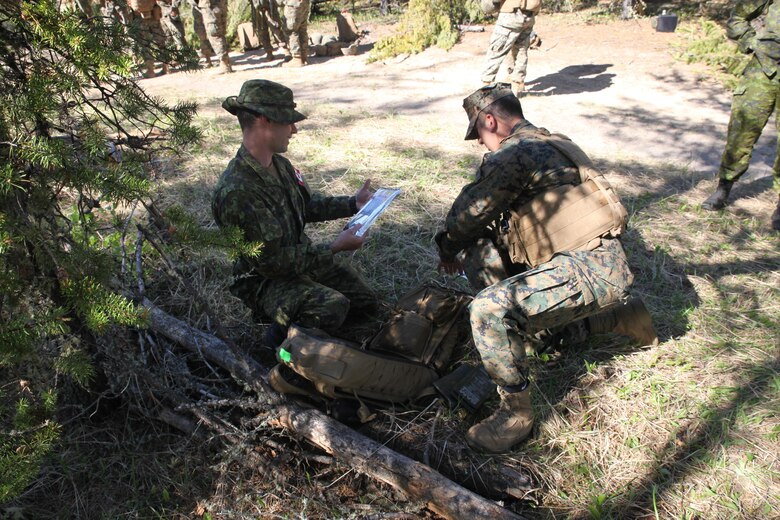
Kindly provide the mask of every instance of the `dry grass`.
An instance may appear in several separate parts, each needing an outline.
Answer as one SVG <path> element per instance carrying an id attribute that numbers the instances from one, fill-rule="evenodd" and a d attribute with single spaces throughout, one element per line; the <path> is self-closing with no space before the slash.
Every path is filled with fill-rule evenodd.
<path id="1" fill-rule="evenodd" d="M 462 435 L 475 418 L 460 410 L 451 412 L 437 401 L 423 410 L 385 411 L 362 431 L 447 473 L 468 471 L 479 489 L 479 474 L 498 462 L 532 478 L 517 485 L 527 490 L 526 500 L 506 505 L 531 518 L 776 518 L 780 513 L 778 454 L 780 387 L 780 258 L 778 238 L 767 229 L 773 198 L 765 178 L 735 189 L 736 204 L 724 214 L 702 212 L 697 204 L 714 184 L 673 166 L 601 162 L 601 166 L 619 188 L 632 214 L 632 227 L 624 242 L 637 278 L 636 287 L 654 315 L 663 342 L 656 348 L 635 348 L 620 338 L 604 336 L 533 360 L 535 404 L 538 419 L 533 438 L 504 457 L 484 457 L 467 449 Z M 114 414 L 103 438 L 92 430 L 65 430 L 66 451 L 37 489 L 27 495 L 73 507 L 74 516 L 181 518 L 363 518 L 376 513 L 400 512 L 425 517 L 425 510 L 349 469 L 310 454 L 311 449 L 266 428 L 253 426 L 262 451 L 276 454 L 282 448 L 295 456 L 282 463 L 296 475 L 282 490 L 269 485 L 267 476 L 239 467 L 240 452 L 196 453 L 188 442 L 131 420 L 116 434 L 121 418 Z M 482 153 L 476 146 L 463 146 L 461 129 L 449 128 L 433 117 L 366 113 L 328 105 L 304 107 L 310 116 L 292 143 L 288 156 L 304 173 L 313 187 L 334 194 L 353 193 L 368 176 L 379 186 L 401 187 L 403 194 L 377 224 L 366 247 L 346 259 L 360 266 L 385 300 L 390 301 L 425 279 L 438 278 L 432 237 L 461 186 L 467 182 Z M 180 203 L 199 217 L 203 227 L 212 226 L 209 202 L 212 187 L 237 146 L 239 135 L 235 119 L 220 114 L 207 102 L 202 120 L 207 134 L 201 149 L 168 165 L 160 189 L 162 204 Z M 238 343 L 250 349 L 262 328 L 251 323 L 248 311 L 227 292 L 231 265 L 223 253 L 186 251 L 180 255 L 181 268 Z M 148 273 L 162 303 L 205 330 L 213 325 L 178 284 L 152 272 Z M 311 234 L 322 241 L 335 234 L 341 223 L 312 226 Z M 458 356 L 473 360 L 475 355 L 466 348 Z"/>

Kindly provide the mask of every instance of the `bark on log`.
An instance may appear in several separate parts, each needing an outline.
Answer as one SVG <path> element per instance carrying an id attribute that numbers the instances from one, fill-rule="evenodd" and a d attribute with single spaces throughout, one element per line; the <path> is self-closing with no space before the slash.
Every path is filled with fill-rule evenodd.
<path id="1" fill-rule="evenodd" d="M 276 404 L 275 409 L 280 424 L 329 453 L 339 460 L 365 474 L 399 489 L 413 499 L 425 501 L 430 509 L 446 518 L 459 519 L 488 518 L 495 519 L 517 519 L 521 517 L 491 501 L 456 484 L 431 468 L 398 453 L 366 437 L 316 410 L 308 409 L 286 401 L 270 390 L 264 380 L 267 370 L 250 358 L 234 352 L 220 339 L 193 328 L 161 310 L 148 300 L 143 300 L 143 306 L 149 310 L 151 328 L 191 351 L 200 353 L 208 360 L 223 367 L 236 377 L 248 383 L 267 402 Z"/>

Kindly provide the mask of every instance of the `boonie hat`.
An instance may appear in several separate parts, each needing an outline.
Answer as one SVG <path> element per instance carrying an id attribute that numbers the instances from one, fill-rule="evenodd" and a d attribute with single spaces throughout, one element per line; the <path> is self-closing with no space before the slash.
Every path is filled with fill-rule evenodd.
<path id="1" fill-rule="evenodd" d="M 471 94 L 463 100 L 463 107 L 469 118 L 469 124 L 465 138 L 465 140 L 472 140 L 478 138 L 478 134 L 476 124 L 479 114 L 497 100 L 509 96 L 513 96 L 510 83 L 494 83 L 482 87 Z"/>
<path id="2" fill-rule="evenodd" d="M 258 79 L 253 79 L 243 83 L 238 96 L 230 96 L 223 101 L 222 107 L 229 112 L 234 115 L 243 110 L 249 111 L 258 115 L 262 115 L 275 122 L 285 124 L 292 124 L 307 118 L 295 109 L 296 104 L 293 100 L 293 93 L 291 89 L 273 81 Z"/>

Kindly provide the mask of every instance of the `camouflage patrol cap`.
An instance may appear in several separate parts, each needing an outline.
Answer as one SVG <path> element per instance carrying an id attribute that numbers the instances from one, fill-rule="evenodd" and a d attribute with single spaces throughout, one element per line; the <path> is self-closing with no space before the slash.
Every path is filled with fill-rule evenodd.
<path id="1" fill-rule="evenodd" d="M 469 118 L 469 124 L 465 138 L 465 140 L 472 140 L 479 138 L 476 124 L 479 114 L 497 100 L 509 96 L 514 96 L 511 89 L 511 85 L 507 83 L 494 83 L 482 87 L 471 94 L 463 100 L 463 107 Z"/>
<path id="2" fill-rule="evenodd" d="M 222 107 L 229 112 L 234 115 L 243 110 L 267 117 L 271 121 L 284 124 L 290 124 L 298 122 L 307 117 L 295 110 L 296 104 L 293 100 L 293 92 L 287 87 L 272 81 L 260 79 L 253 79 L 243 83 L 238 96 L 230 96 L 223 101 Z"/>

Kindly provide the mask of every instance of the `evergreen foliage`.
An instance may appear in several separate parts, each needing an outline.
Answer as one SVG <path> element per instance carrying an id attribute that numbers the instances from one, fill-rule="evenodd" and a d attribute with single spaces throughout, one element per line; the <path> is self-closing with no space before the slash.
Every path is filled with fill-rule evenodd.
<path id="1" fill-rule="evenodd" d="M 369 56 L 369 61 L 375 61 L 403 54 L 411 54 L 418 53 L 433 45 L 449 50 L 457 41 L 460 36 L 455 24 L 478 21 L 484 16 L 477 0 L 410 0 L 407 9 L 401 17 L 395 34 L 391 36 L 380 40 L 376 43 Z"/>
<path id="2" fill-rule="evenodd" d="M 154 47 L 133 23 L 126 26 L 114 20 L 76 11 L 60 11 L 55 0 L 0 0 L 0 207 L 0 443 L 0 503 L 21 492 L 38 471 L 39 464 L 56 443 L 59 428 L 53 418 L 58 386 L 67 381 L 86 386 L 96 375 L 89 352 L 94 335 L 105 334 L 115 325 L 142 326 L 145 316 L 126 298 L 111 288 L 130 281 L 126 272 L 118 276 L 125 232 L 137 204 L 149 200 L 155 179 L 154 156 L 177 151 L 200 137 L 192 123 L 195 104 L 169 105 L 148 95 L 134 82 L 136 63 L 128 50 L 144 46 L 159 60 L 193 68 L 192 54 Z"/>
<path id="3" fill-rule="evenodd" d="M 684 36 L 683 43 L 679 47 L 678 58 L 690 63 L 703 63 L 715 69 L 719 79 L 729 87 L 733 87 L 744 70 L 750 57 L 739 52 L 736 44 L 727 38 L 725 28 L 712 20 L 700 19 L 692 23 L 683 25 L 679 31 Z"/>

